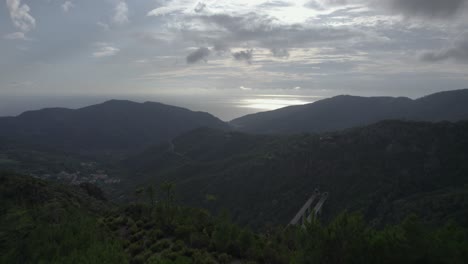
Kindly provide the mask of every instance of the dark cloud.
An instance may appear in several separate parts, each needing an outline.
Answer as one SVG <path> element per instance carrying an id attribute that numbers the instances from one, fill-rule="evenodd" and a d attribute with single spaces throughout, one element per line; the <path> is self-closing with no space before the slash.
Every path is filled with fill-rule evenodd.
<path id="1" fill-rule="evenodd" d="M 325 4 L 332 5 L 345 5 L 350 3 L 354 3 L 353 2 L 352 0 L 351 1 L 345 0 L 326 0 L 321 2 L 324 2 Z M 358 2 L 360 1 L 355 1 Z"/>
<path id="2" fill-rule="evenodd" d="M 452 17 L 458 13 L 464 7 L 468 0 L 391 0 L 391 4 L 394 9 L 400 11 L 406 15 L 412 15 L 430 17 L 434 17 L 443 18 Z"/>
<path id="3" fill-rule="evenodd" d="M 287 49 L 283 48 L 274 48 L 270 49 L 271 52 L 274 57 L 283 58 L 288 58 L 290 54 L 289 53 Z"/>
<path id="4" fill-rule="evenodd" d="M 324 8 L 322 4 L 314 0 L 310 1 L 308 3 L 304 4 L 304 7 L 317 10 L 323 10 Z"/>
<path id="5" fill-rule="evenodd" d="M 194 10 L 196 13 L 200 13 L 201 12 L 206 8 L 206 4 L 201 2 L 200 2 L 195 6 Z"/>
<path id="6" fill-rule="evenodd" d="M 440 18 L 449 18 L 453 17 L 466 7 L 468 0 L 320 0 L 322 1 L 313 0 L 304 5 L 305 7 L 320 10 L 326 7 L 337 6 L 342 6 L 352 4 L 358 4 L 376 8 L 386 9 L 393 13 L 397 13 L 402 14 L 408 17 L 417 17 Z"/>
<path id="7" fill-rule="evenodd" d="M 253 51 L 251 48 L 250 50 L 246 50 L 233 53 L 232 54 L 233 58 L 236 60 L 240 61 L 244 61 L 250 64 L 252 61 L 253 55 Z"/>
<path id="8" fill-rule="evenodd" d="M 422 60 L 428 62 L 436 62 L 448 60 L 453 60 L 461 62 L 468 63 L 468 35 L 466 35 L 458 41 L 451 47 L 447 49 L 435 52 L 428 52 L 424 53 L 421 57 Z"/>
<path id="9" fill-rule="evenodd" d="M 235 16 L 223 14 L 198 16 L 194 18 L 203 22 L 209 27 L 213 28 L 210 35 L 209 31 L 197 32 L 186 32 L 186 37 L 201 41 L 205 41 L 211 38 L 214 43 L 220 41 L 233 45 L 251 44 L 269 49 L 277 47 L 291 48 L 300 47 L 307 47 L 314 43 L 316 43 L 345 40 L 362 35 L 363 34 L 348 27 L 337 27 L 317 26 L 303 25 L 299 24 L 287 25 L 281 24 L 271 17 L 259 15 L 254 13 L 250 13 L 242 16 Z"/>
<path id="10" fill-rule="evenodd" d="M 215 51 L 219 54 L 222 54 L 226 52 L 230 51 L 230 49 L 228 45 L 225 43 L 219 42 L 215 44 L 214 43 L 213 50 Z"/>
<path id="11" fill-rule="evenodd" d="M 192 64 L 198 62 L 202 60 L 205 60 L 205 62 L 208 56 L 209 56 L 211 52 L 209 48 L 205 47 L 200 47 L 200 48 L 196 50 L 191 53 L 186 57 L 186 61 L 188 64 Z"/>

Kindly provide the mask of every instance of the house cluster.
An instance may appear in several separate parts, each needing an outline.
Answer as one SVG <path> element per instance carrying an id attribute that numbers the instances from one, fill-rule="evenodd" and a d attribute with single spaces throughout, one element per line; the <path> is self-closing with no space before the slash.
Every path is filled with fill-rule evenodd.
<path id="1" fill-rule="evenodd" d="M 120 183 L 120 179 L 109 176 L 105 171 L 101 170 L 97 170 L 96 172 L 90 173 L 82 173 L 81 171 L 71 172 L 62 171 L 58 173 L 52 174 L 32 175 L 40 178 L 47 179 L 51 179 L 63 182 L 74 185 L 79 185 L 79 184 L 88 182 L 88 183 L 111 184 L 115 184 Z"/>

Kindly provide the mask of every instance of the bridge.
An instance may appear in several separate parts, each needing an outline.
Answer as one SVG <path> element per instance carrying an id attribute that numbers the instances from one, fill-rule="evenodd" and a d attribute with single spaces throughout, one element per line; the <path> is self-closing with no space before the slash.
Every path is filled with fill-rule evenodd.
<path id="1" fill-rule="evenodd" d="M 312 220 L 312 218 L 319 216 L 322 210 L 324 204 L 328 197 L 328 192 L 321 193 L 317 188 L 310 198 L 306 202 L 291 221 L 290 221 L 289 225 L 296 225 L 300 224 L 303 225 L 307 222 Z"/>

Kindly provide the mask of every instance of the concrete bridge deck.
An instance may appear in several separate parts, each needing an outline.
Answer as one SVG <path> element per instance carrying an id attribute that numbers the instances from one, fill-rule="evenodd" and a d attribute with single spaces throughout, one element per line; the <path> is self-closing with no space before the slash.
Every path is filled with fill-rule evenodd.
<path id="1" fill-rule="evenodd" d="M 328 197 L 328 193 L 327 192 L 323 193 L 319 193 L 321 192 L 317 189 L 316 189 L 313 194 L 306 202 L 291 221 L 290 221 L 289 225 L 297 225 L 299 224 L 304 225 L 306 221 L 311 221 L 312 217 L 316 217 L 320 214 L 324 204 Z"/>

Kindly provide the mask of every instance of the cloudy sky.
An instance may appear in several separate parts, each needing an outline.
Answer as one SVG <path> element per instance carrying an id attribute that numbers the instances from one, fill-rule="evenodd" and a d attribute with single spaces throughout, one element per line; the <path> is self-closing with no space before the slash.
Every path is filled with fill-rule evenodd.
<path id="1" fill-rule="evenodd" d="M 309 102 L 318 98 L 342 94 L 365 95 L 384 95 L 417 97 L 437 91 L 468 88 L 468 0 L 298 0 L 292 1 L 270 0 L 83 0 L 1 0 L 0 9 L 0 96 L 15 95 L 147 95 L 186 98 L 236 98 L 252 108 L 267 109 L 272 102 L 278 105 Z"/>

